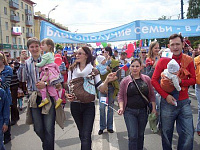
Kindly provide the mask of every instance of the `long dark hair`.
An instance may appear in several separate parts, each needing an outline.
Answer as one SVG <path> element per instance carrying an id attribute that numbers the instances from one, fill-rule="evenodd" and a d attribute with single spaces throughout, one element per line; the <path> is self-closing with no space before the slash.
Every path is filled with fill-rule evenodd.
<path id="1" fill-rule="evenodd" d="M 86 65 L 92 62 L 92 55 L 90 50 L 89 47 L 83 46 L 85 47 L 80 48 L 83 49 L 86 55 L 88 56 L 86 61 Z M 80 63 L 75 61 L 69 68 L 71 71 L 75 68 L 76 68 L 79 63 L 80 65 Z"/>

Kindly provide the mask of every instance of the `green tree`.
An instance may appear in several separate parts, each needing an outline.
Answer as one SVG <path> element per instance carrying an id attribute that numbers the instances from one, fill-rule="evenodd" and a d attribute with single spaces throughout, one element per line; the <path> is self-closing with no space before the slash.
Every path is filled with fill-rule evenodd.
<path id="1" fill-rule="evenodd" d="M 61 51 L 63 48 L 63 46 L 59 44 L 56 44 L 56 50 L 60 49 Z"/>
<path id="2" fill-rule="evenodd" d="M 199 18 L 200 16 L 200 0 L 189 0 L 189 5 L 187 14 L 187 18 Z"/>
<path id="3" fill-rule="evenodd" d="M 188 20 L 190 18 L 200 18 L 200 0 L 190 0 L 188 1 L 189 3 L 187 15 Z M 200 36 L 196 36 L 198 37 L 189 37 L 189 39 L 192 45 L 192 47 L 197 45 L 193 44 L 200 39 Z"/>

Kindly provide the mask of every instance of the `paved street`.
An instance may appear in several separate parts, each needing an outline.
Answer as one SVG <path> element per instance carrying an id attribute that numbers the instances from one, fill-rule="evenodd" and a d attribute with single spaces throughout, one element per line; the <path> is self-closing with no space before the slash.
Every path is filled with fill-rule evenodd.
<path id="1" fill-rule="evenodd" d="M 96 105 L 96 116 L 94 124 L 93 135 L 93 150 L 128 150 L 127 132 L 123 117 L 117 115 L 117 113 L 114 114 L 114 129 L 116 132 L 112 134 L 106 132 L 102 135 L 98 136 L 99 124 L 99 114 L 98 105 Z M 41 150 L 41 143 L 39 139 L 33 131 L 33 127 L 25 124 L 26 103 L 25 102 L 23 111 L 20 112 L 20 119 L 16 125 L 12 127 L 12 141 L 6 145 L 6 150 Z M 67 122 L 66 120 L 64 131 L 56 124 L 55 147 L 56 150 L 80 150 L 80 142 L 78 136 L 78 132 L 72 117 L 69 111 L 69 103 L 65 109 L 67 117 Z M 144 150 L 162 150 L 161 143 L 161 138 L 159 134 L 153 134 L 150 129 L 148 124 L 146 128 L 145 137 Z M 194 121 L 194 125 L 196 126 L 197 118 L 197 101 L 194 95 L 194 90 L 190 88 L 190 97 L 192 101 L 192 108 Z M 194 143 L 194 150 L 200 150 L 200 138 L 195 132 Z M 173 149 L 177 149 L 177 145 L 178 137 L 175 131 L 173 141 Z M 115 103 L 115 107 L 117 110 L 117 103 Z"/>

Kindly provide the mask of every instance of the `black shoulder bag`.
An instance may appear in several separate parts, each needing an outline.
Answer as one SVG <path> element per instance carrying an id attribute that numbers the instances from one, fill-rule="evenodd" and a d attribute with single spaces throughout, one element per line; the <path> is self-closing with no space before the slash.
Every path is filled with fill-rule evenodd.
<path id="1" fill-rule="evenodd" d="M 150 114 L 152 110 L 152 107 L 146 96 L 141 92 L 134 78 L 130 75 L 134 83 L 142 97 L 144 102 L 147 106 L 147 113 Z"/>

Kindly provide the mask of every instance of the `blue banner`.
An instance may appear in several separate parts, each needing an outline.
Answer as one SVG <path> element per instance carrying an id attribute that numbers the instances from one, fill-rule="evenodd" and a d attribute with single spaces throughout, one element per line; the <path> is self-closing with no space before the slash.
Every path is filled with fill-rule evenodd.
<path id="1" fill-rule="evenodd" d="M 181 33 L 185 37 L 196 36 L 200 36 L 200 19 L 184 19 L 180 20 L 139 20 L 114 28 L 98 32 L 90 33 L 72 33 L 58 28 L 50 23 L 43 21 L 41 21 L 40 39 L 49 38 L 53 39 L 55 43 L 84 43 L 105 42 L 127 41 L 130 40 L 151 39 L 156 38 L 167 38 L 172 34 L 177 33 Z"/>

